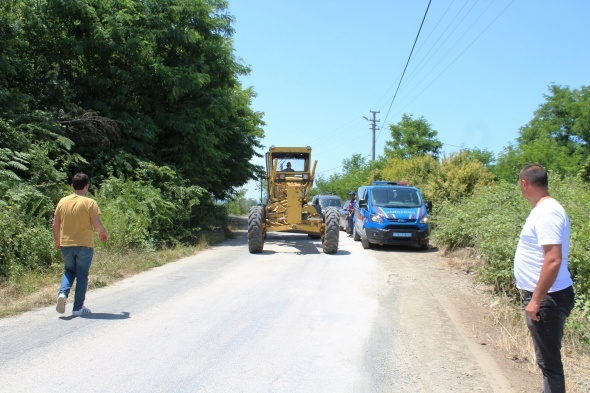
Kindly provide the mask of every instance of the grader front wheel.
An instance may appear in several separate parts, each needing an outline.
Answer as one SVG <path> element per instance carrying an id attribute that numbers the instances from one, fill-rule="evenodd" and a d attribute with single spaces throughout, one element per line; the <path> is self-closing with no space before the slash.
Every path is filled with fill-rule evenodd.
<path id="1" fill-rule="evenodd" d="M 264 232 L 263 228 L 264 222 L 264 206 L 253 206 L 250 210 L 248 220 L 248 245 L 250 253 L 258 253 L 262 252 L 264 243 Z"/>
<path id="2" fill-rule="evenodd" d="M 339 235 L 339 213 L 337 209 L 333 207 L 327 208 L 324 213 L 325 215 L 325 231 L 322 243 L 324 253 L 328 254 L 332 254 L 336 253 L 338 249 Z"/>

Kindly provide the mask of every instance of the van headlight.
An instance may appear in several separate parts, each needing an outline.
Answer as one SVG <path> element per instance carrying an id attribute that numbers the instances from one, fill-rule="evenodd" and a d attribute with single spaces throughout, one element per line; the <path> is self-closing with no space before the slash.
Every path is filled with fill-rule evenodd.
<path id="1" fill-rule="evenodd" d="M 424 218 L 423 216 L 419 222 L 422 224 L 425 224 L 429 223 L 429 219 L 428 216 L 424 216 Z"/>
<path id="2" fill-rule="evenodd" d="M 385 223 L 384 222 L 383 218 L 380 215 L 376 214 L 372 214 L 374 213 L 370 214 L 370 220 L 377 223 L 381 224 Z"/>

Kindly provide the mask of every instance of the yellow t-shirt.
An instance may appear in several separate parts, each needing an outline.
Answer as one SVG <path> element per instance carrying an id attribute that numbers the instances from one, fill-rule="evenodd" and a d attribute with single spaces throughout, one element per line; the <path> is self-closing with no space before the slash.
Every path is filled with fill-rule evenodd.
<path id="1" fill-rule="evenodd" d="M 94 240 L 93 227 L 90 218 L 96 215 L 100 215 L 100 210 L 97 204 L 93 199 L 75 194 L 62 198 L 59 202 L 55 210 L 55 215 L 60 217 L 61 221 L 60 236 L 60 242 L 61 246 L 82 246 L 94 248 Z"/>

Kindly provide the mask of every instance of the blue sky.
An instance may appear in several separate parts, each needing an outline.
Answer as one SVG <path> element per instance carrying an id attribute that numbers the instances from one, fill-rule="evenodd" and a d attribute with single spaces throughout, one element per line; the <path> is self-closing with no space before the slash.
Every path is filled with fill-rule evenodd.
<path id="1" fill-rule="evenodd" d="M 370 159 L 372 146 L 370 123 L 362 117 L 371 117 L 370 110 L 380 111 L 375 152 L 378 157 L 391 137 L 388 126 L 399 122 L 403 113 L 425 118 L 436 132 L 446 155 L 464 148 L 486 149 L 498 154 L 518 137 L 518 129 L 530 121 L 552 83 L 573 88 L 590 85 L 590 31 L 588 27 L 590 1 L 580 0 L 444 0 L 432 1 L 418 40 L 395 100 L 394 96 L 429 0 L 230 0 L 230 12 L 235 18 L 234 51 L 253 71 L 241 79 L 244 87 L 252 86 L 257 94 L 252 108 L 264 113 L 265 146 L 312 146 L 312 158 L 319 162 L 315 173 L 325 177 L 342 171 L 342 161 L 357 153 Z M 260 193 L 249 183 L 247 197 L 256 198 Z M 263 158 L 256 161 L 263 166 Z"/>

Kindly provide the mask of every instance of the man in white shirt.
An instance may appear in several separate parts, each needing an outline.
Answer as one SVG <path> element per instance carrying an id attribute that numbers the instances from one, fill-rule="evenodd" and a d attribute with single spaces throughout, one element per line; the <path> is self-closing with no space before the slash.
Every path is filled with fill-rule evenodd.
<path id="1" fill-rule="evenodd" d="M 517 287 L 524 291 L 523 304 L 528 328 L 532 336 L 535 349 L 537 363 L 542 370 L 544 382 L 544 393 L 565 393 L 565 380 L 561 355 L 561 344 L 565 322 L 574 306 L 574 298 L 573 283 L 568 268 L 570 225 L 569 219 L 563 207 L 549 195 L 547 171 L 540 165 L 528 164 L 519 173 L 519 184 L 523 197 L 530 202 L 532 209 L 522 229 L 514 260 L 514 271 Z"/>

